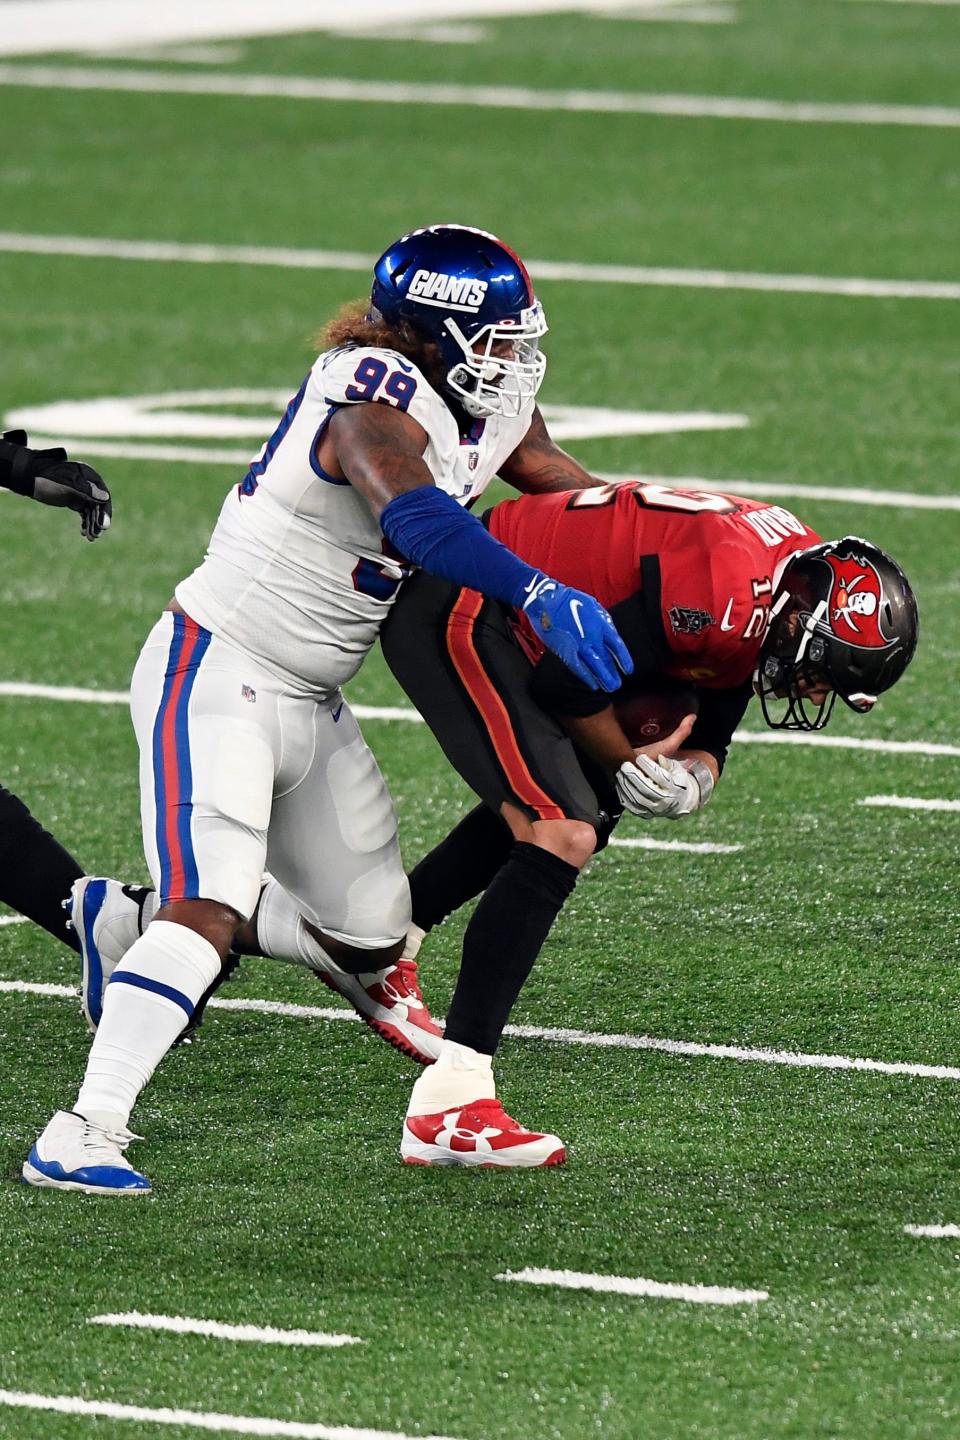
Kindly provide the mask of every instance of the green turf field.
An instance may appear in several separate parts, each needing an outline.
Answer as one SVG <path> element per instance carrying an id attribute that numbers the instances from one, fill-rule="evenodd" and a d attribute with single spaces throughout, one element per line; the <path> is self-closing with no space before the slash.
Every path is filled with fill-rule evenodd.
<path id="1" fill-rule="evenodd" d="M 418 1170 L 398 1164 L 399 1127 L 415 1069 L 356 1023 L 212 1010 L 196 1045 L 168 1057 L 133 1116 L 155 1195 L 139 1204 L 27 1190 L 15 1177 L 51 1110 L 73 1102 L 88 1042 L 74 999 L 0 990 L 0 1438 L 195 1436 L 196 1425 L 10 1408 L 7 1391 L 262 1420 L 258 1434 L 443 1436 L 458 1440 L 827 1440 L 947 1440 L 960 1430 L 960 1240 L 912 1237 L 905 1225 L 958 1224 L 958 812 L 862 806 L 867 796 L 960 801 L 958 302 L 603 283 L 538 282 L 550 324 L 545 403 L 635 411 L 742 413 L 744 428 L 570 441 L 569 448 L 597 472 L 738 480 L 770 490 L 824 534 L 863 533 L 898 557 L 916 585 L 924 627 L 915 665 L 870 719 L 837 712 L 828 735 L 913 744 L 908 752 L 752 742 L 735 745 L 721 789 L 705 814 L 672 828 L 625 823 L 619 835 L 743 847 L 730 854 L 611 849 L 593 862 L 556 928 L 513 1017 L 516 1024 L 654 1039 L 659 1049 L 509 1036 L 500 1054 L 500 1093 L 518 1119 L 564 1137 L 568 1166 L 526 1175 Z M 375 252 L 411 225 L 453 218 L 499 231 L 525 255 L 554 262 L 958 282 L 960 151 L 957 128 L 774 122 L 45 89 L 1 83 L 0 230 L 17 234 Z M 960 104 L 960 7 L 836 0 L 738 0 L 732 25 L 654 23 L 579 14 L 486 20 L 475 44 L 370 41 L 320 34 L 250 41 L 216 72 L 950 107 Z M 334 307 L 365 289 L 360 271 L 27 254 L 0 253 L 4 413 L 61 402 L 226 389 L 294 391 L 313 357 L 311 338 Z M 87 442 L 116 495 L 115 529 L 96 547 L 81 545 L 73 520 L 1 494 L 0 681 L 124 691 L 141 642 L 176 581 L 195 564 L 238 464 L 143 457 L 144 444 L 253 452 L 259 440 L 123 437 L 111 432 Z M 0 694 L 0 776 L 93 871 L 142 879 L 134 744 L 125 706 Z M 411 862 L 442 836 L 470 800 L 422 725 L 373 718 L 363 724 L 393 789 Z M 363 1342 L 337 1349 L 299 1348 L 88 1325 L 91 1316 L 126 1311 L 352 1335 Z M 767 1292 L 767 1300 L 728 1306 L 506 1283 L 496 1276 L 530 1267 Z M 0 981 L 73 985 L 74 957 L 29 925 L 0 927 Z M 290 968 L 250 960 L 225 995 L 329 1007 L 329 992 Z M 421 957 L 426 998 L 442 1014 L 456 974 L 462 915 L 431 937 Z M 668 1042 L 903 1063 L 909 1074 L 671 1052 Z M 349 692 L 368 707 L 405 704 L 376 653 Z M 208 73 L 198 64 L 112 60 L 110 69 Z M 271 413 L 252 400 L 219 407 L 239 417 Z M 829 488 L 832 497 L 779 496 L 787 485 Z M 106 64 L 50 52 L 57 65 Z"/>

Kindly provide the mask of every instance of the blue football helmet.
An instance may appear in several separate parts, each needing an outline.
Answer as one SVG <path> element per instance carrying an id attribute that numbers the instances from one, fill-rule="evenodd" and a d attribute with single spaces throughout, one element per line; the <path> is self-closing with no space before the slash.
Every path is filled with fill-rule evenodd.
<path id="1" fill-rule="evenodd" d="M 492 234 L 470 227 L 447 223 L 416 230 L 394 242 L 375 264 L 370 310 L 390 323 L 405 322 L 438 346 L 446 372 L 444 388 L 470 416 L 517 416 L 535 396 L 543 379 L 547 359 L 539 350 L 539 339 L 548 331 L 542 308 L 534 293 L 528 272 L 519 257 Z"/>

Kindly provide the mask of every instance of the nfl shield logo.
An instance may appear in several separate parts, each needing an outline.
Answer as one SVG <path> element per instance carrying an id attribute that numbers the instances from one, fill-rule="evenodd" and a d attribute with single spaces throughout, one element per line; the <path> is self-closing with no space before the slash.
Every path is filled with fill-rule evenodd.
<path id="1" fill-rule="evenodd" d="M 256 703 L 256 692 L 252 687 L 244 683 L 241 690 L 242 698 L 251 703 Z"/>

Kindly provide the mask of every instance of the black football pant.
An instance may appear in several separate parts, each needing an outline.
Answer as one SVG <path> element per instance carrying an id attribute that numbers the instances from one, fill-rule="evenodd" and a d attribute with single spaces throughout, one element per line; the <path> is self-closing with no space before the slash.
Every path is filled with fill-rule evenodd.
<path id="1" fill-rule="evenodd" d="M 445 1037 L 487 1054 L 494 1053 L 511 1010 L 557 915 L 575 886 L 578 869 L 540 846 L 516 841 L 499 815 L 502 803 L 510 803 L 535 821 L 567 818 L 590 822 L 601 837 L 611 824 L 598 791 L 561 726 L 537 704 L 531 693 L 532 666 L 514 642 L 507 609 L 475 593 L 423 573 L 406 583 L 382 633 L 382 648 L 391 670 L 437 738 L 451 764 L 484 802 L 411 873 L 414 923 L 426 930 L 479 891 L 483 893 L 465 932 L 461 967 L 446 1023 Z"/>
<path id="2" fill-rule="evenodd" d="M 45 929 L 57 939 L 79 952 L 79 945 L 75 932 L 66 926 L 67 916 L 61 902 L 69 896 L 72 884 L 85 873 L 73 857 L 39 823 L 20 799 L 0 786 L 0 900 Z"/>

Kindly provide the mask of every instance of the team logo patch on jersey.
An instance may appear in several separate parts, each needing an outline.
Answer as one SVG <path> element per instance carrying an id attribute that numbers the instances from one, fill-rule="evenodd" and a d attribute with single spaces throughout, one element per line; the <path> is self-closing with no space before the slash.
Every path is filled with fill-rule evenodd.
<path id="1" fill-rule="evenodd" d="M 850 643 L 870 648 L 882 648 L 891 643 L 881 630 L 880 621 L 883 592 L 881 580 L 875 568 L 863 557 L 853 556 L 841 559 L 829 555 L 827 560 L 834 575 L 828 610 L 831 627 L 836 635 Z"/>
<path id="2" fill-rule="evenodd" d="M 411 278 L 406 297 L 437 307 L 476 313 L 484 302 L 488 286 L 488 282 L 470 277 L 460 277 L 440 272 L 418 269 Z"/>
<path id="3" fill-rule="evenodd" d="M 668 613 L 671 625 L 675 633 L 696 635 L 715 623 L 714 618 L 710 613 L 704 610 L 672 606 Z"/>

